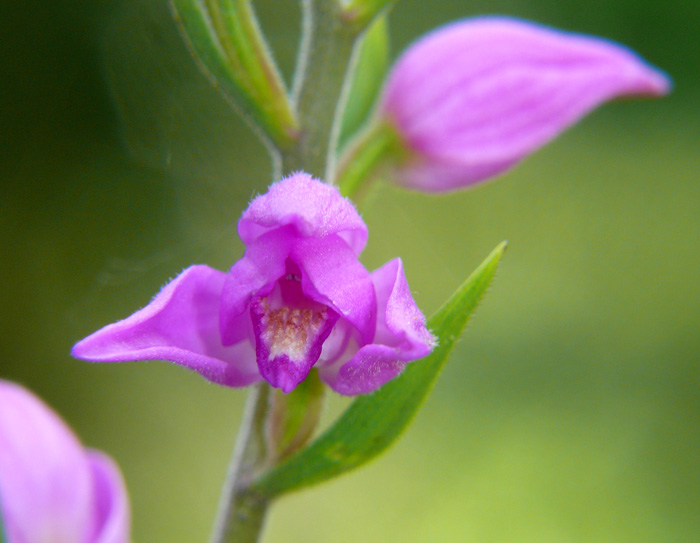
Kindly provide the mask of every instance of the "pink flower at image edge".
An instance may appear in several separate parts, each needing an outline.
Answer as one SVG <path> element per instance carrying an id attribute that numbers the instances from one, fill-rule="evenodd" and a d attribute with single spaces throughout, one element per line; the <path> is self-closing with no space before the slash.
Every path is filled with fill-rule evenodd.
<path id="1" fill-rule="evenodd" d="M 78 542 L 83 543 L 129 543 L 130 517 L 128 498 L 119 467 L 103 452 L 83 448 L 78 439 L 57 415 L 29 391 L 18 385 L 0 380 L 0 512 L 8 543 Z"/>
<path id="2" fill-rule="evenodd" d="M 263 379 L 287 393 L 295 388 L 315 366 L 324 382 L 340 394 L 355 395 L 371 392 L 399 374 L 408 362 L 429 355 L 435 342 L 408 288 L 400 258 L 394 259 L 370 274 L 357 259 L 367 240 L 367 229 L 351 202 L 342 197 L 335 188 L 300 172 L 272 185 L 267 193 L 254 199 L 238 223 L 238 233 L 247 247 L 243 257 L 226 273 L 201 265 L 190 266 L 163 288 L 150 304 L 126 319 L 107 326 L 76 344 L 71 354 L 81 359 L 103 362 L 164 359 L 187 367 L 216 383 L 236 387 L 247 386 Z"/>
<path id="3" fill-rule="evenodd" d="M 599 105 L 616 97 L 633 95 L 659 96 L 669 92 L 669 79 L 625 47 L 603 39 L 570 33 L 523 21 L 501 17 L 483 17 L 451 23 L 428 34 L 411 45 L 396 62 L 387 78 L 378 109 L 379 120 L 391 126 L 408 150 L 407 159 L 397 167 L 393 181 L 406 187 L 431 192 L 440 192 L 459 189 L 501 174 L 547 143 Z"/>

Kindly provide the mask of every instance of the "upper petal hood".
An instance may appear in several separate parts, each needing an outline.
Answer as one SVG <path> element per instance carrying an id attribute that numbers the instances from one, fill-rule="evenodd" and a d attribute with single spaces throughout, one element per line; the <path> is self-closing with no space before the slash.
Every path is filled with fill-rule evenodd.
<path id="1" fill-rule="evenodd" d="M 392 123 L 410 148 L 417 152 L 415 172 L 410 160 L 399 174 L 398 183 L 425 190 L 438 191 L 455 189 L 500 173 L 546 143 L 605 100 L 624 95 L 661 95 L 669 89 L 668 79 L 626 48 L 604 40 L 558 31 L 530 23 L 504 18 L 481 18 L 457 22 L 443 27 L 419 40 L 406 51 L 391 71 L 381 100 L 380 113 Z"/>
<path id="2" fill-rule="evenodd" d="M 337 189 L 300 172 L 286 178 L 271 186 L 268 192 L 254 199 L 238 223 L 238 232 L 244 243 L 248 245 L 267 232 L 288 225 L 293 226 L 299 236 L 306 237 L 322 237 L 338 235 L 350 246 L 356 255 L 361 252 L 367 241 L 367 228 L 351 202 L 341 196 Z"/>

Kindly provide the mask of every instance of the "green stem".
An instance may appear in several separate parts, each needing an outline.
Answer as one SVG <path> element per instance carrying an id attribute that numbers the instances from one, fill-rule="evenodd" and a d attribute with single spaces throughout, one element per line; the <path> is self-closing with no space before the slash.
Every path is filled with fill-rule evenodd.
<path id="1" fill-rule="evenodd" d="M 295 146 L 291 149 L 282 153 L 282 166 L 284 175 L 300 169 L 330 183 L 333 182 L 334 158 L 342 112 L 343 93 L 347 76 L 352 66 L 354 47 L 361 29 L 344 18 L 344 11 L 337 0 L 303 0 L 304 20 L 305 27 L 299 62 L 295 79 L 295 97 L 300 133 Z"/>
<path id="2" fill-rule="evenodd" d="M 269 406 L 270 385 L 262 383 L 250 392 L 225 486 L 222 493 L 217 521 L 211 543 L 254 543 L 259 541 L 269 501 L 264 495 L 251 489 L 251 483 L 259 471 L 266 458 L 265 441 L 265 422 Z"/>
<path id="3" fill-rule="evenodd" d="M 330 183 L 335 169 L 334 160 L 343 108 L 344 94 L 347 76 L 351 69 L 356 41 L 363 29 L 348 18 L 339 0 L 303 0 L 304 25 L 300 57 L 295 78 L 294 102 L 296 106 L 298 130 L 291 145 L 280 148 L 282 161 L 274 166 L 285 174 L 301 169 Z M 252 481 L 279 461 L 288 453 L 289 446 L 272 454 L 266 450 L 266 420 L 269 416 L 270 402 L 270 386 L 265 382 L 251 393 L 221 501 L 217 523 L 211 543 L 254 543 L 259 541 L 270 498 L 252 487 Z M 307 406 L 297 406 L 302 414 L 282 421 L 302 436 L 294 435 L 290 447 L 297 447 L 297 439 L 307 440 L 317 419 L 314 414 L 305 412 L 314 402 L 306 398 Z M 206 0 L 212 8 L 222 0 Z M 224 0 L 229 7 L 241 2 Z M 288 428 L 282 428 L 281 435 L 285 438 Z M 212 21 L 215 26 L 221 25 L 221 21 Z"/>

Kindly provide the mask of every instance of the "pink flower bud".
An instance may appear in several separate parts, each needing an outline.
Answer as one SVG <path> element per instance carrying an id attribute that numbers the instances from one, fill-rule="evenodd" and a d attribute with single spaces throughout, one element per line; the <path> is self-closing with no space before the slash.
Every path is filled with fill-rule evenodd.
<path id="1" fill-rule="evenodd" d="M 84 448 L 73 433 L 53 411 L 27 390 L 17 385 L 0 380 L 0 514 L 6 531 L 7 543 L 79 542 L 84 543 L 129 543 L 130 517 L 128 499 L 122 477 L 116 464 L 103 453 Z"/>
<path id="2" fill-rule="evenodd" d="M 395 181 L 399 184 L 424 191 L 439 192 L 462 188 L 502 173 L 545 144 L 603 102 L 620 96 L 635 95 L 659 96 L 670 90 L 667 77 L 646 63 L 630 50 L 606 40 L 553 30 L 542 26 L 506 18 L 481 18 L 449 24 L 418 40 L 399 58 L 388 77 L 379 106 L 380 119 L 392 126 L 408 150 L 396 173 Z"/>

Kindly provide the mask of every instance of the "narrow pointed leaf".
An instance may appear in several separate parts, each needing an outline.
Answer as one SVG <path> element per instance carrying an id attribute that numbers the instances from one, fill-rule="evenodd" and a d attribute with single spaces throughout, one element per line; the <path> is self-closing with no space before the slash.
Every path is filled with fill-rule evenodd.
<path id="1" fill-rule="evenodd" d="M 372 394 L 358 397 L 338 420 L 338 421 L 307 448 L 262 476 L 252 487 L 270 497 L 276 496 L 333 478 L 364 464 L 388 448 L 403 432 L 431 390 L 438 376 L 475 309 L 493 279 L 506 245 L 502 242 L 429 321 L 429 326 L 438 339 L 438 345 L 428 357 L 409 364 L 401 375 Z"/>

